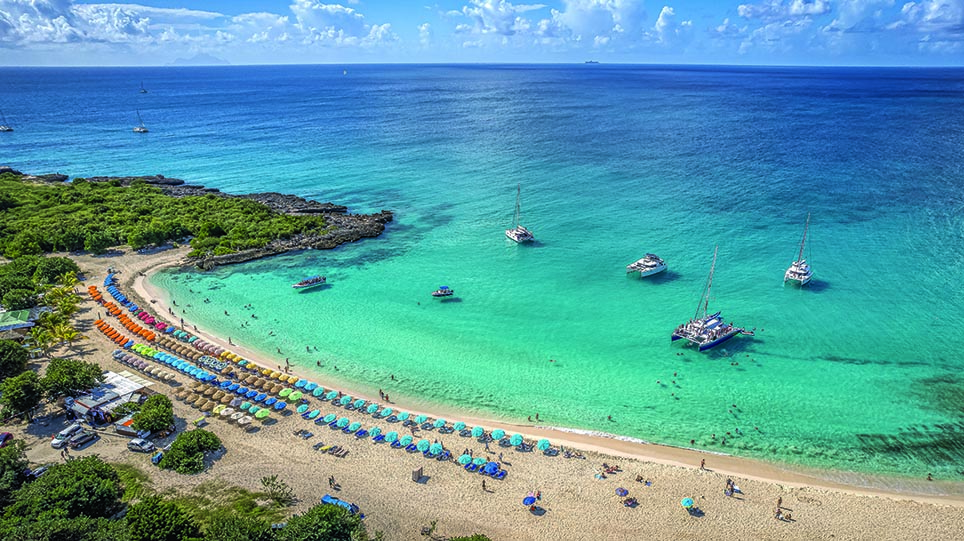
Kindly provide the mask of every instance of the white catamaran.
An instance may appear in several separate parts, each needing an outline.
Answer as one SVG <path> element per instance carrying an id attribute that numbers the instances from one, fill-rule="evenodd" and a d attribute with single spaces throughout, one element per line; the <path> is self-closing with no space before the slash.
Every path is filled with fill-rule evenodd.
<path id="1" fill-rule="evenodd" d="M 12 127 L 8 124 L 2 112 L 0 112 L 0 132 L 10 132 L 14 131 Z"/>
<path id="2" fill-rule="evenodd" d="M 656 255 L 648 252 L 644 257 L 627 266 L 625 271 L 628 273 L 638 272 L 641 278 L 653 275 L 666 270 L 667 266 L 663 260 Z"/>
<path id="3" fill-rule="evenodd" d="M 148 133 L 148 130 L 144 124 L 142 120 L 138 109 L 137 114 L 139 125 L 133 128 L 133 132 L 138 133 Z"/>
<path id="4" fill-rule="evenodd" d="M 704 291 L 695 315 L 687 323 L 679 325 L 673 333 L 671 339 L 673 341 L 684 339 L 698 346 L 699 351 L 704 351 L 728 340 L 739 333 L 753 336 L 753 332 L 724 322 L 720 311 L 709 315 L 708 306 L 718 249 L 715 247 L 713 261 Z"/>
<path id="5" fill-rule="evenodd" d="M 808 213 L 804 231 L 799 250 L 798 257 L 785 272 L 784 283 L 791 282 L 803 286 L 809 283 L 812 278 L 812 271 L 806 259 L 802 258 L 806 242 L 808 232 L 810 217 L 810 213 Z"/>
<path id="6" fill-rule="evenodd" d="M 521 183 L 517 187 L 517 198 L 515 207 L 514 222 L 517 227 L 505 231 L 506 236 L 510 239 L 518 243 L 530 242 L 535 238 L 528 229 L 521 225 L 520 221 L 521 205 Z"/>

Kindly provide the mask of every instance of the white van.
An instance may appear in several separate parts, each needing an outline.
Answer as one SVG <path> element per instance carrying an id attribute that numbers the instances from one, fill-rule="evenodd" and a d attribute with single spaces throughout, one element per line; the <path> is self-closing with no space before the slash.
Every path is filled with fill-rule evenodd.
<path id="1" fill-rule="evenodd" d="M 75 423 L 64 429 L 54 436 L 51 442 L 51 446 L 56 449 L 59 449 L 65 446 L 70 438 L 82 429 L 82 425 L 79 423 Z"/>

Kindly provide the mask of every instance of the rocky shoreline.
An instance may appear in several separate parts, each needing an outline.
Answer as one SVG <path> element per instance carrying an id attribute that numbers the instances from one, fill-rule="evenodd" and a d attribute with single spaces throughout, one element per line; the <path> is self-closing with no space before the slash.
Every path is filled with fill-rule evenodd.
<path id="1" fill-rule="evenodd" d="M 139 180 L 158 188 L 166 195 L 177 197 L 212 195 L 219 197 L 250 199 L 263 204 L 275 212 L 293 215 L 319 214 L 324 216 L 329 226 L 322 234 L 302 234 L 286 239 L 278 239 L 261 248 L 214 256 L 189 257 L 184 263 L 206 270 L 219 266 L 244 262 L 293 251 L 312 249 L 332 249 L 342 244 L 379 236 L 393 219 L 393 211 L 383 210 L 374 214 L 350 214 L 346 206 L 309 200 L 295 195 L 270 192 L 237 195 L 224 193 L 217 189 L 187 183 L 183 180 L 160 175 L 111 177 L 101 176 L 84 178 L 89 182 L 115 182 L 122 186 L 128 186 Z M 0 173 L 12 173 L 29 182 L 60 183 L 70 179 L 64 174 L 26 175 L 7 166 L 0 166 Z"/>

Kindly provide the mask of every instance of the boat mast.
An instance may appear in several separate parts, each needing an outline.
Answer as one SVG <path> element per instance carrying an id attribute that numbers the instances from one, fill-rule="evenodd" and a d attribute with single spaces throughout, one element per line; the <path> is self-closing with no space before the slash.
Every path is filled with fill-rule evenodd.
<path id="1" fill-rule="evenodd" d="M 139 110 L 136 110 L 137 117 L 139 122 L 139 125 L 143 127 L 144 125 L 143 121 L 139 113 Z"/>
<path id="2" fill-rule="evenodd" d="M 520 203 L 521 199 L 521 182 L 517 186 L 517 198 L 515 208 L 515 213 L 514 217 L 517 227 L 522 224 L 520 219 L 521 213 L 521 207 Z"/>
<path id="3" fill-rule="evenodd" d="M 808 231 L 810 217 L 810 213 L 808 211 L 808 215 L 806 221 L 805 228 L 801 242 L 798 256 L 797 261 L 801 261 L 804 250 L 805 243 Z"/>
<path id="4" fill-rule="evenodd" d="M 714 249 L 714 254 L 713 259 L 705 288 L 704 289 L 704 294 L 699 303 L 697 309 L 694 319 L 700 319 L 706 316 L 708 312 L 708 304 L 710 299 L 710 295 L 718 249 L 718 244 Z"/>

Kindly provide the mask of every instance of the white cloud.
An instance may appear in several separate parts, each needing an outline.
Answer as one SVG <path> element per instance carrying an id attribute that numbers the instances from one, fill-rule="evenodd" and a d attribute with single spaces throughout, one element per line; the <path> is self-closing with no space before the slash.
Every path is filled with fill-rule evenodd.
<path id="1" fill-rule="evenodd" d="M 678 42 L 692 26 L 692 21 L 686 20 L 679 23 L 675 22 L 676 15 L 674 9 L 669 6 L 664 6 L 661 11 L 650 35 L 655 43 L 662 45 L 670 45 Z"/>
<path id="2" fill-rule="evenodd" d="M 563 9 L 560 11 L 552 10 L 552 18 L 557 24 L 571 34 L 575 41 L 579 41 L 583 38 L 590 39 L 601 37 L 615 38 L 622 34 L 634 39 L 641 38 L 646 14 L 642 0 L 563 0 Z"/>
<path id="3" fill-rule="evenodd" d="M 792 17 L 801 17 L 827 14 L 831 8 L 828 0 L 791 0 L 787 3 L 782 0 L 767 0 L 757 4 L 740 4 L 737 9 L 739 16 L 749 19 L 760 19 L 766 21 L 772 21 Z"/>
<path id="4" fill-rule="evenodd" d="M 515 5 L 505 0 L 471 0 L 471 4 L 462 7 L 462 13 L 473 21 L 475 31 L 482 34 L 493 33 L 505 36 L 511 36 L 517 33 L 527 31 L 531 26 L 530 21 L 521 15 L 529 11 L 542 9 L 546 6 L 539 4 L 528 5 L 524 4 Z"/>
<path id="5" fill-rule="evenodd" d="M 422 47 L 428 47 L 432 40 L 433 35 L 430 23 L 426 22 L 418 25 L 419 38 L 419 42 Z"/>
<path id="6" fill-rule="evenodd" d="M 921 32 L 943 32 L 960 35 L 964 40 L 964 0 L 924 0 L 920 2 L 909 2 L 903 5 L 901 12 L 903 22 Z"/>

